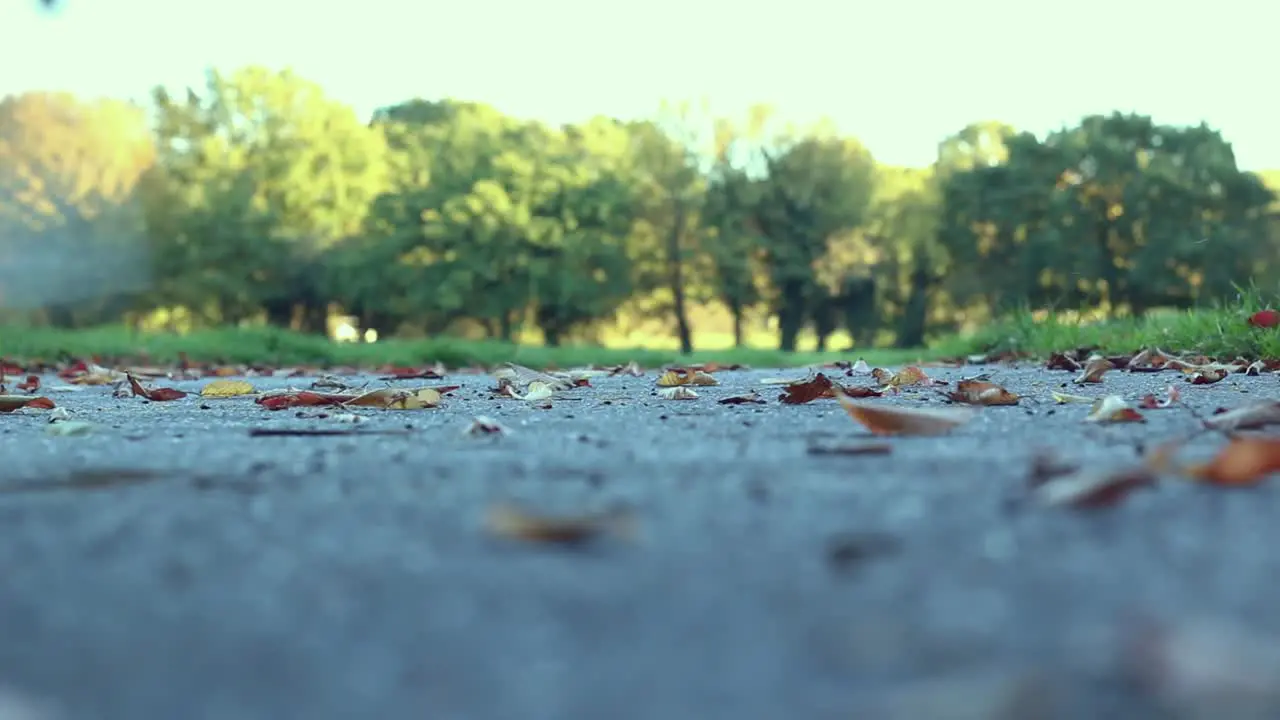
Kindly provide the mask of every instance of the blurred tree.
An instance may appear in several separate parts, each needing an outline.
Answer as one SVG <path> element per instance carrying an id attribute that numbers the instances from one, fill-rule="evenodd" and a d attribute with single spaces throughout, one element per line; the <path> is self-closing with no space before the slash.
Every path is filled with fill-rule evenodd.
<path id="1" fill-rule="evenodd" d="M 127 296 L 146 290 L 150 280 L 150 267 L 143 238 L 141 210 L 135 194 L 142 176 L 154 162 L 155 150 L 142 109 L 127 102 L 105 99 L 85 102 L 67 93 L 34 92 L 0 99 L 0 279 L 0 304 L 26 308 L 47 306 L 50 322 L 63 327 L 85 322 L 99 322 L 128 309 Z"/>

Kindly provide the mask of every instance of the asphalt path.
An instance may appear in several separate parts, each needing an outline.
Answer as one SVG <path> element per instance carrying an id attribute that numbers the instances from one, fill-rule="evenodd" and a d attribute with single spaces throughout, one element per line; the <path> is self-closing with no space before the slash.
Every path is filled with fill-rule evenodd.
<path id="1" fill-rule="evenodd" d="M 1280 635 L 1280 495 L 1272 484 L 1230 491 L 1173 479 L 1094 511 L 1024 504 L 1029 469 L 1045 451 L 1090 467 L 1123 467 L 1156 443 L 1188 435 L 1213 410 L 1280 397 L 1278 377 L 1234 375 L 1215 385 L 1193 386 L 1174 373 L 1109 373 L 1100 385 L 1072 386 L 1072 373 L 986 365 L 926 371 L 949 382 L 981 372 L 1024 397 L 1017 407 L 989 407 L 945 436 L 876 439 L 830 399 L 785 406 L 761 379 L 803 375 L 795 370 L 722 371 L 693 401 L 655 395 L 655 375 L 606 377 L 556 395 L 549 406 L 490 396 L 491 376 L 463 375 L 394 385 L 460 384 L 436 410 L 359 410 L 361 424 L 314 408 L 268 411 L 248 398 L 159 402 L 113 397 L 110 387 L 42 392 L 93 429 L 83 435 L 51 436 L 48 410 L 22 410 L 0 416 L 0 718 L 98 720 L 323 720 L 343 718 L 489 720 L 878 718 L 883 719 L 1280 717 L 1280 661 L 1269 638 Z M 627 507 L 634 522 L 584 545 L 561 546 L 502 536 L 486 525 L 487 512 L 502 503 L 538 513 L 579 514 Z M 1137 398 L 1178 384 L 1185 405 L 1145 412 L 1145 423 L 1090 424 L 1087 404 L 1054 404 L 1052 391 Z M 942 407 L 936 388 L 911 388 L 867 404 Z M 395 431 L 361 436 L 253 436 L 261 428 Z M 1186 457 L 1208 457 L 1225 439 L 1207 432 L 1185 444 Z M 488 416 L 511 430 L 499 436 L 465 433 L 475 415 Z M 309 386 L 313 378 L 251 378 L 258 390 Z M 889 443 L 889 452 L 863 455 L 817 451 L 869 444 Z M 723 405 L 716 400 L 757 389 L 767 404 Z M 156 383 L 196 392 L 208 381 L 160 381 Z"/>

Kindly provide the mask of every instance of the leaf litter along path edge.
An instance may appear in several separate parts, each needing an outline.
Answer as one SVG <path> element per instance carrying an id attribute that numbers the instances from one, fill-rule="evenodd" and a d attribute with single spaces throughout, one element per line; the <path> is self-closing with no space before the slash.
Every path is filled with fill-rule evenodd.
<path id="1" fill-rule="evenodd" d="M 872 406 L 943 407 L 938 393 L 979 372 L 1023 398 L 1018 406 L 989 407 L 943 436 L 874 437 L 830 399 L 784 406 L 769 379 L 799 375 L 795 370 L 721 372 L 692 399 L 663 399 L 655 375 L 591 379 L 592 386 L 562 391 L 575 402 L 490 399 L 493 377 L 461 375 L 393 384 L 460 384 L 435 410 L 310 407 L 267 412 L 249 398 L 201 399 L 199 382 L 143 381 L 189 392 L 173 402 L 112 397 L 109 388 L 43 393 L 94 430 L 65 438 L 45 433 L 50 411 L 24 410 L 0 416 L 7 479 L 59 479 L 87 470 L 154 471 L 158 481 L 86 492 L 0 493 L 0 566 L 6 568 L 6 592 L 0 600 L 0 683 L 55 700 L 77 716 L 136 718 L 187 716 L 192 704 L 235 703 L 240 718 L 448 715 L 654 718 L 679 706 L 706 717 L 760 718 L 862 711 L 889 718 L 902 699 L 947 688 L 964 702 L 1012 703 L 1030 682 L 1079 717 L 1119 703 L 1130 717 L 1167 697 L 1170 679 L 1131 689 L 1127 649 L 1153 647 L 1139 625 L 1172 633 L 1207 616 L 1261 638 L 1280 631 L 1280 614 L 1270 600 L 1280 588 L 1278 497 L 1271 483 L 1236 491 L 1168 481 L 1100 511 L 1010 506 L 1046 449 L 1090 467 L 1121 466 L 1167 439 L 1183 437 L 1214 410 L 1278 397 L 1280 380 L 1269 374 L 1194 387 L 1173 373 L 1107 373 L 1100 384 L 1073 384 L 1075 373 L 987 366 L 924 370 L 949 384 L 858 401 Z M 493 532 L 495 506 L 562 523 L 628 507 L 629 532 L 605 532 L 590 545 L 540 545 Z M 1146 423 L 1087 423 L 1088 403 L 1056 403 L 1051 396 L 1160 395 L 1174 382 L 1187 406 L 1142 411 Z M 254 427 L 408 431 L 406 435 L 250 439 Z M 587 527 L 554 523 L 541 530 L 507 514 L 499 527 L 566 538 Z M 1187 443 L 1186 457 L 1207 459 L 1227 441 L 1207 432 Z M 890 452 L 809 454 L 811 447 L 889 445 Z M 539 667 L 572 668 L 572 680 L 550 683 Z M 260 391 L 309 381 L 253 379 Z M 484 416 L 505 431 L 471 431 L 475 416 Z M 718 400 L 753 393 L 767 401 L 720 404 Z M 969 663 L 992 672 L 959 673 Z"/>

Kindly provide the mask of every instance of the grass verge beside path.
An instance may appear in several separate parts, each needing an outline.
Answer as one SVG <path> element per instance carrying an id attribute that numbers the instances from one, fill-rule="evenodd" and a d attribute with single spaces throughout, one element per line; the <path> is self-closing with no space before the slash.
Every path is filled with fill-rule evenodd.
<path id="1" fill-rule="evenodd" d="M 229 328 L 194 332 L 186 335 L 163 333 L 135 333 L 123 327 L 110 326 L 83 330 L 62 330 L 50 328 L 0 328 L 0 357 L 17 360 L 54 360 L 64 355 L 138 361 L 144 358 L 156 364 L 175 362 L 184 351 L 192 362 L 252 363 L 281 366 L 302 364 L 376 366 L 389 364 L 411 366 L 440 362 L 450 367 L 491 366 L 510 361 L 535 368 L 625 364 L 633 360 L 645 367 L 694 362 L 739 363 L 755 367 L 787 367 L 863 357 L 870 363 L 888 365 L 910 362 L 937 354 L 921 350 L 904 351 L 874 350 L 863 353 L 787 353 L 766 349 L 744 349 L 697 352 L 689 358 L 673 351 L 572 346 L 556 348 L 448 338 L 421 340 L 389 339 L 370 344 L 336 343 L 324 338 L 272 328 Z"/>
<path id="2" fill-rule="evenodd" d="M 1055 316 L 1036 318 L 1027 313 L 989 326 L 962 341 L 965 354 L 986 352 L 1019 351 L 1038 356 L 1084 346 L 1098 346 L 1103 352 L 1122 353 L 1153 347 L 1176 353 L 1200 353 L 1221 358 L 1275 358 L 1280 357 L 1280 328 L 1253 327 L 1248 322 L 1251 315 L 1268 307 L 1255 296 L 1242 297 L 1238 304 L 1209 309 L 1158 312 L 1137 318 L 1081 323 Z"/>

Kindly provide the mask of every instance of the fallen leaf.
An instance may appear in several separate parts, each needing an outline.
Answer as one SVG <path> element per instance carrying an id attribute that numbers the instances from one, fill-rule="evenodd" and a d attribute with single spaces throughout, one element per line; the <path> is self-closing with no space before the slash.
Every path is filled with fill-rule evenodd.
<path id="1" fill-rule="evenodd" d="M 206 385 L 201 389 L 200 396 L 207 398 L 226 398 L 252 394 L 256 392 L 252 384 L 245 381 L 233 380 L 214 380 Z"/>
<path id="2" fill-rule="evenodd" d="M 1256 429 L 1272 425 L 1280 424 L 1280 402 L 1268 401 L 1253 404 L 1217 414 L 1205 420 L 1203 424 L 1208 428 L 1225 431 L 1235 430 Z"/>
<path id="3" fill-rule="evenodd" d="M 812 374 L 804 377 L 799 377 L 785 378 L 781 377 L 765 378 L 760 380 L 758 384 L 770 386 L 782 386 L 799 384 L 812 380 L 814 376 Z"/>
<path id="4" fill-rule="evenodd" d="M 937 435 L 946 433 L 976 416 L 977 411 L 970 407 L 957 407 L 921 409 L 895 407 L 873 406 L 853 402 L 840 390 L 836 388 L 836 398 L 851 417 L 874 433 L 880 435 Z"/>
<path id="5" fill-rule="evenodd" d="M 1280 470 L 1280 438 L 1238 438 L 1233 440 L 1208 463 L 1187 467 L 1187 473 L 1198 480 L 1214 485 L 1237 486 L 1256 484 L 1273 472 Z"/>
<path id="6" fill-rule="evenodd" d="M 353 428 L 251 428 L 248 433 L 250 437 L 310 437 L 372 435 L 404 435 L 411 434 L 409 430 L 394 429 L 380 430 L 360 430 Z"/>
<path id="7" fill-rule="evenodd" d="M 186 397 L 187 393 L 183 391 L 168 387 L 144 387 L 132 374 L 128 374 L 126 378 L 133 395 L 143 397 L 148 400 L 153 402 L 177 400 Z"/>
<path id="8" fill-rule="evenodd" d="M 1194 385 L 1204 385 L 1213 384 L 1219 382 L 1227 377 L 1228 371 L 1224 369 L 1216 368 L 1212 369 L 1206 368 L 1191 373 L 1187 378 L 1190 383 Z"/>
<path id="9" fill-rule="evenodd" d="M 832 393 L 833 385 L 832 381 L 822 372 L 810 379 L 784 386 L 784 392 L 778 399 L 785 404 L 804 404 L 823 397 L 835 397 Z"/>
<path id="10" fill-rule="evenodd" d="M 1117 504 L 1135 490 L 1154 486 L 1158 477 L 1146 465 L 1122 468 L 1102 469 L 1086 469 L 1058 475 L 1036 483 L 1032 491 L 1033 500 L 1044 506 L 1066 506 L 1082 509 L 1105 507 Z"/>
<path id="11" fill-rule="evenodd" d="M 1167 388 L 1164 399 L 1162 399 L 1153 394 L 1148 394 L 1143 397 L 1139 403 L 1139 407 L 1143 409 L 1161 409 L 1168 408 L 1176 404 L 1180 399 L 1180 392 L 1177 387 L 1172 385 Z"/>
<path id="12" fill-rule="evenodd" d="M 510 434 L 510 430 L 496 421 L 486 416 L 476 416 L 473 421 L 465 430 L 463 434 L 470 435 L 495 435 L 504 436 Z"/>
<path id="13" fill-rule="evenodd" d="M 675 386 L 673 387 L 667 387 L 659 388 L 658 393 L 661 398 L 668 400 L 690 400 L 699 398 L 697 393 L 691 389 L 685 386 Z"/>
<path id="14" fill-rule="evenodd" d="M 634 518 L 628 510 L 620 510 L 576 516 L 565 516 L 557 517 L 536 515 L 508 504 L 500 504 L 491 508 L 487 517 L 487 524 L 490 530 L 496 534 L 529 542 L 567 546 L 577 546 L 609 534 L 621 537 L 630 537 L 634 531 Z"/>
<path id="15" fill-rule="evenodd" d="M 507 380 L 518 386 L 527 386 L 534 382 L 541 382 L 547 384 L 554 390 L 565 390 L 572 387 L 572 381 L 562 376 L 549 373 L 536 371 L 529 368 L 511 363 L 506 363 L 504 367 L 493 372 L 493 376 L 500 381 Z"/>
<path id="16" fill-rule="evenodd" d="M 24 381 L 15 385 L 16 389 L 26 393 L 33 393 L 39 390 L 41 383 L 39 376 L 35 375 L 28 375 Z"/>
<path id="17" fill-rule="evenodd" d="M 672 387 L 685 385 L 708 386 L 719 385 L 718 381 L 712 376 L 699 371 L 680 368 L 675 368 L 667 371 L 657 379 L 658 387 Z"/>
<path id="18" fill-rule="evenodd" d="M 1053 370 L 1059 370 L 1075 372 L 1081 369 L 1081 365 L 1078 360 L 1064 353 L 1052 353 L 1049 358 L 1046 364 L 1046 369 Z"/>
<path id="19" fill-rule="evenodd" d="M 1091 408 L 1089 415 L 1084 419 L 1089 422 L 1110 423 L 1123 422 L 1145 422 L 1145 418 L 1122 397 L 1117 395 L 1108 395 L 1096 400 Z"/>
<path id="20" fill-rule="evenodd" d="M 262 405 L 269 410 L 279 410 L 299 406 L 316 406 L 339 405 L 351 399 L 351 396 L 335 393 L 324 393 L 309 391 L 275 391 L 260 395 L 255 402 Z"/>
<path id="21" fill-rule="evenodd" d="M 767 404 L 767 400 L 754 391 L 747 393 L 723 398 L 717 401 L 718 404 L 729 405 L 756 404 Z"/>
<path id="22" fill-rule="evenodd" d="M 87 434 L 93 430 L 94 426 L 92 423 L 76 420 L 66 419 L 68 420 L 59 420 L 49 423 L 45 429 L 46 434 L 57 436 L 75 436 Z"/>
<path id="23" fill-rule="evenodd" d="M 28 395 L 0 395 L 0 412 L 12 412 L 21 408 L 27 407 L 35 409 L 53 409 L 56 405 L 49 398 L 41 396 L 37 397 L 33 397 Z"/>
<path id="24" fill-rule="evenodd" d="M 1114 367 L 1110 361 L 1105 358 L 1099 357 L 1094 357 L 1087 362 L 1082 372 L 1073 382 L 1077 384 L 1094 383 L 1101 383 L 1103 376 Z"/>
<path id="25" fill-rule="evenodd" d="M 1056 391 L 1051 393 L 1052 398 L 1057 404 L 1080 403 L 1092 403 L 1098 399 L 1090 396 L 1085 396 L 1062 393 Z"/>
<path id="26" fill-rule="evenodd" d="M 548 400 L 554 396 L 554 391 L 553 387 L 550 383 L 535 380 L 529 384 L 524 394 L 519 399 L 525 400 L 531 402 L 536 402 Z"/>
<path id="27" fill-rule="evenodd" d="M 846 376 L 861 375 L 870 375 L 872 371 L 870 366 L 866 363 L 864 359 L 860 358 L 846 371 Z"/>
<path id="28" fill-rule="evenodd" d="M 1010 406 L 1018 404 L 1021 397 L 996 384 L 977 380 L 963 380 L 957 383 L 956 390 L 944 395 L 953 401 L 972 405 L 993 406 Z"/>
<path id="29" fill-rule="evenodd" d="M 405 389 L 383 388 L 367 392 L 348 399 L 343 404 L 348 406 L 367 407 L 376 407 L 384 409 L 401 410 L 416 410 L 437 408 L 442 400 L 442 393 L 439 389 L 430 387 L 422 387 L 415 389 Z"/>
<path id="30" fill-rule="evenodd" d="M 1277 327 L 1280 323 L 1280 312 L 1268 309 L 1256 312 L 1248 317 L 1247 324 L 1253 327 L 1264 328 L 1268 329 Z"/>
<path id="31" fill-rule="evenodd" d="M 378 379 L 388 381 L 411 379 L 444 379 L 444 367 L 440 364 L 433 368 L 420 368 L 392 366 L 383 370 L 384 375 Z"/>

